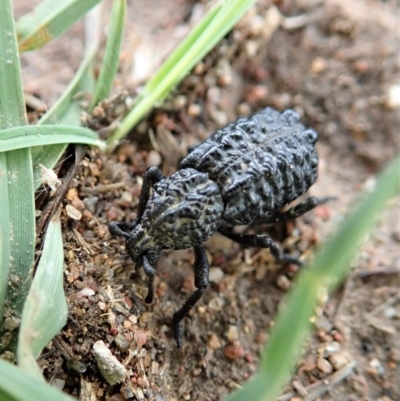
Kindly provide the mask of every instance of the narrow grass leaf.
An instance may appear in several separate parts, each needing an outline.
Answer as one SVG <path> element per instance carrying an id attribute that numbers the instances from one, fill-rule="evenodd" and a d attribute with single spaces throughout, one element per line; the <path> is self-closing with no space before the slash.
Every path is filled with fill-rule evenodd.
<path id="1" fill-rule="evenodd" d="M 30 149 L 22 149 L 5 153 L 0 151 L 0 185 L 2 200 L 0 204 L 0 234 L 2 245 L 0 270 L 2 270 L 0 288 L 0 308 L 11 320 L 18 321 L 26 295 L 29 289 L 34 258 L 35 226 L 32 168 Z M 26 124 L 25 106 L 23 96 L 20 67 L 11 0 L 0 0 L 0 47 L 1 51 L 0 62 L 0 129 Z M 0 353 L 6 349 L 13 350 L 16 344 L 16 334 L 10 331 L 2 324 L 0 328 Z M 8 277 L 13 277 L 9 282 Z M 4 305 L 8 305 L 6 311 Z"/>
<path id="2" fill-rule="evenodd" d="M 143 92 L 136 100 L 134 107 L 127 115 L 117 129 L 110 137 L 109 142 L 112 143 L 125 137 L 128 133 L 151 109 L 157 103 L 164 99 L 168 94 L 183 78 L 223 37 L 236 23 L 256 0 L 227 0 L 220 2 L 208 12 L 198 24 L 174 51 L 144 88 Z"/>
<path id="3" fill-rule="evenodd" d="M 332 239 L 318 251 L 315 260 L 305 271 L 300 273 L 298 281 L 288 296 L 277 317 L 276 322 L 271 331 L 271 336 L 264 353 L 262 360 L 260 373 L 242 389 L 229 396 L 225 401 L 240 401 L 244 399 L 250 399 L 256 401 L 266 401 L 273 400 L 289 379 L 302 346 L 310 330 L 310 319 L 314 312 L 315 307 L 330 290 L 341 282 L 349 269 L 350 264 L 365 236 L 373 227 L 386 202 L 392 197 L 400 193 L 400 157 L 396 157 L 387 167 L 379 177 L 374 190 L 363 198 L 348 216 Z"/>
<path id="4" fill-rule="evenodd" d="M 97 81 L 93 97 L 91 103 L 90 110 L 101 100 L 104 99 L 109 95 L 117 69 L 119 60 L 119 56 L 122 40 L 126 10 L 126 0 L 114 0 L 113 5 L 110 24 L 104 58 L 101 67 L 99 77 Z"/>
<path id="5" fill-rule="evenodd" d="M 42 254 L 28 295 L 23 310 L 19 335 L 18 350 L 18 363 L 20 367 L 28 372 L 36 372 L 41 378 L 41 373 L 35 361 L 42 350 L 62 328 L 66 321 L 68 313 L 68 309 L 64 293 L 63 282 L 63 265 L 64 259 L 63 244 L 60 218 L 57 214 L 51 221 L 46 232 Z"/>
<path id="6" fill-rule="evenodd" d="M 14 365 L 10 363 L 0 359 L 0 400 L 5 401 L 77 401 L 66 394 L 59 391 L 35 376 L 26 372 Z"/>
<path id="7" fill-rule="evenodd" d="M 92 74 L 91 69 L 92 63 L 98 47 L 91 46 L 75 75 L 66 89 L 56 103 L 42 116 L 37 125 L 54 124 L 64 124 L 74 126 L 79 126 L 82 110 L 78 93 L 87 91 L 91 93 L 94 87 L 91 77 Z M 68 144 L 64 142 L 60 145 L 44 146 L 36 146 L 31 148 L 33 162 L 34 180 L 34 185 L 35 191 L 41 184 L 41 171 L 39 165 L 43 165 L 47 168 L 52 169 L 60 159 Z"/>
<path id="8" fill-rule="evenodd" d="M 24 51 L 36 49 L 41 47 L 55 38 L 60 35 L 78 20 L 84 16 L 89 10 L 102 0 L 44 0 L 31 12 L 19 18 L 16 25 L 18 34 L 20 51 Z"/>
<path id="9" fill-rule="evenodd" d="M 37 126 L 23 126 L 1 130 L 0 133 L 0 152 L 2 152 L 30 147 L 69 143 L 85 144 L 95 146 L 97 146 L 102 149 L 105 149 L 105 143 L 99 139 L 95 132 L 85 127 L 65 125 L 45 125 Z"/>

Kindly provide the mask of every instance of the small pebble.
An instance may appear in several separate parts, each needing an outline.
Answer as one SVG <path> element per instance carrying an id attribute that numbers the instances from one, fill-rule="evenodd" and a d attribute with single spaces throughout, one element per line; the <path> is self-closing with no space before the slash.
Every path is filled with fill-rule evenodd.
<path id="1" fill-rule="evenodd" d="M 395 109 L 400 108 L 400 84 L 394 84 L 389 87 L 387 91 L 386 98 L 386 106 L 390 109 Z"/>
<path id="2" fill-rule="evenodd" d="M 385 372 L 385 370 L 381 363 L 377 358 L 372 358 L 369 364 L 368 374 L 369 373 L 373 376 L 383 376 Z"/>
<path id="3" fill-rule="evenodd" d="M 222 269 L 218 267 L 212 267 L 210 268 L 209 277 L 209 281 L 215 283 L 219 283 L 222 279 L 224 277 L 224 273 Z"/>
<path id="4" fill-rule="evenodd" d="M 51 386 L 56 388 L 60 391 L 63 390 L 64 387 L 66 382 L 64 381 L 66 380 L 58 379 L 56 378 L 51 384 Z"/>
<path id="5" fill-rule="evenodd" d="M 71 205 L 66 205 L 66 209 L 67 215 L 71 218 L 75 220 L 81 220 L 82 216 L 82 213 L 74 207 Z"/>
<path id="6" fill-rule="evenodd" d="M 333 371 L 333 367 L 330 362 L 323 358 L 318 358 L 317 362 L 317 366 L 320 371 L 326 374 L 331 374 Z"/>
<path id="7" fill-rule="evenodd" d="M 75 188 L 70 188 L 67 193 L 65 197 L 67 197 L 65 198 L 71 202 L 76 198 L 78 197 L 77 189 Z"/>
<path id="8" fill-rule="evenodd" d="M 132 193 L 129 191 L 124 191 L 121 196 L 120 201 L 126 203 L 132 203 L 133 199 Z"/>
<path id="9" fill-rule="evenodd" d="M 207 342 L 207 346 L 211 349 L 216 349 L 221 348 L 221 343 L 218 337 L 215 333 L 212 333 Z"/>
<path id="10" fill-rule="evenodd" d="M 116 345 L 121 352 L 126 352 L 129 348 L 129 344 L 128 342 L 122 334 L 118 333 L 114 340 Z"/>
<path id="11" fill-rule="evenodd" d="M 233 343 L 239 339 L 239 334 L 237 326 L 233 325 L 230 325 L 228 329 L 227 335 L 227 339 L 231 342 Z"/>
<path id="12" fill-rule="evenodd" d="M 76 293 L 77 298 L 87 297 L 92 296 L 95 294 L 95 291 L 92 289 L 88 287 L 83 288 L 83 289 Z"/>
<path id="13" fill-rule="evenodd" d="M 153 150 L 150 150 L 148 154 L 146 159 L 146 163 L 147 167 L 153 166 L 160 166 L 162 161 L 161 156 L 157 151 Z"/>
<path id="14" fill-rule="evenodd" d="M 200 115 L 202 111 L 202 109 L 200 105 L 194 104 L 190 104 L 187 111 L 188 115 L 192 117 L 196 117 Z"/>
<path id="15" fill-rule="evenodd" d="M 321 72 L 325 70 L 327 66 L 327 62 L 324 58 L 320 57 L 315 57 L 317 58 L 314 58 L 311 64 L 310 72 L 313 74 L 316 74 Z"/>
<path id="16" fill-rule="evenodd" d="M 277 283 L 278 287 L 285 291 L 286 291 L 290 288 L 291 284 L 290 280 L 285 276 L 283 275 L 279 275 L 276 280 L 276 285 Z"/>
<path id="17" fill-rule="evenodd" d="M 102 375 L 111 386 L 115 384 L 123 381 L 127 375 L 127 371 L 125 367 L 113 356 L 110 350 L 106 346 L 103 341 L 97 341 L 93 346 L 93 353 L 95 357 L 97 364 Z"/>
<path id="18" fill-rule="evenodd" d="M 142 346 L 146 344 L 147 340 L 147 334 L 144 330 L 138 329 L 137 329 L 134 334 L 134 338 L 140 346 Z"/>
<path id="19" fill-rule="evenodd" d="M 72 200 L 71 205 L 75 207 L 76 209 L 81 210 L 85 209 L 85 205 L 83 201 L 77 197 Z"/>
<path id="20" fill-rule="evenodd" d="M 347 359 L 342 353 L 338 352 L 329 356 L 329 361 L 332 365 L 335 370 L 338 370 L 345 366 L 348 362 Z"/>
<path id="21" fill-rule="evenodd" d="M 243 357 L 245 353 L 244 348 L 239 344 L 229 344 L 225 346 L 224 350 L 224 354 L 227 358 L 231 360 L 235 360 Z"/>
<path id="22" fill-rule="evenodd" d="M 90 212 L 94 214 L 96 211 L 96 206 L 98 202 L 99 198 L 96 196 L 91 196 L 93 197 L 88 197 L 83 200 L 83 202 L 85 206 Z"/>

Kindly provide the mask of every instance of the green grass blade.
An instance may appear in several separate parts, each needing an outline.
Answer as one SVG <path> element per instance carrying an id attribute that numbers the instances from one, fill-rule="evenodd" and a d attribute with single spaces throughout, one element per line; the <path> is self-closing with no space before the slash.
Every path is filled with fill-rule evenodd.
<path id="1" fill-rule="evenodd" d="M 111 17 L 111 21 L 108 36 L 104 57 L 100 71 L 99 77 L 97 81 L 93 97 L 91 103 L 90 109 L 92 109 L 99 101 L 108 97 L 116 73 L 119 60 L 119 56 L 122 40 L 126 10 L 126 0 L 114 0 Z"/>
<path id="2" fill-rule="evenodd" d="M 71 82 L 58 100 L 39 121 L 38 125 L 53 124 L 80 125 L 80 118 L 82 113 L 82 109 L 80 105 L 79 100 L 75 98 L 78 93 L 86 91 L 91 93 L 94 87 L 91 77 L 91 67 L 97 48 L 91 46 L 90 50 L 85 57 Z M 67 145 L 63 144 L 43 147 L 32 147 L 31 150 L 33 162 L 34 174 L 34 183 L 35 191 L 41 184 L 39 164 L 51 169 L 54 167 L 64 152 Z"/>
<path id="3" fill-rule="evenodd" d="M 400 156 L 391 162 L 379 177 L 374 190 L 366 196 L 356 206 L 331 240 L 317 252 L 315 260 L 304 272 L 300 273 L 298 281 L 288 296 L 277 317 L 276 323 L 271 330 L 271 336 L 262 359 L 261 370 L 254 380 L 245 385 L 242 389 L 229 396 L 225 401 L 241 401 L 245 399 L 250 399 L 256 401 L 267 401 L 275 398 L 289 379 L 302 346 L 310 330 L 310 319 L 322 295 L 326 293 L 341 282 L 349 269 L 351 261 L 354 257 L 365 236 L 373 227 L 380 213 L 388 200 L 400 192 Z"/>
<path id="4" fill-rule="evenodd" d="M 148 83 L 137 100 L 135 105 L 109 139 L 110 143 L 122 139 L 151 109 L 157 103 L 164 99 L 171 89 L 177 85 L 183 78 L 218 42 L 228 32 L 247 10 L 257 0 L 226 0 L 220 2 L 206 14 L 200 22 L 174 51 L 155 75 Z"/>
<path id="5" fill-rule="evenodd" d="M 64 125 L 43 125 L 41 126 L 24 126 L 11 128 L 0 131 L 0 152 L 1 152 L 35 146 L 41 146 L 68 143 L 73 143 L 86 144 L 100 147 L 101 149 L 105 149 L 105 143 L 99 139 L 95 132 L 85 127 Z"/>
<path id="6" fill-rule="evenodd" d="M 1 257 L 1 280 L 7 279 L 0 283 L 0 308 L 13 322 L 18 322 L 24 301 L 29 288 L 34 258 L 35 226 L 32 166 L 30 149 L 23 149 L 6 153 L 0 152 L 0 187 L 4 192 L 0 196 L 8 198 L 0 201 L 0 225 L 2 246 Z M 0 129 L 26 124 L 25 106 L 23 96 L 20 67 L 11 1 L 7 0 L 0 0 L 0 49 L 2 49 L 0 60 Z M 0 350 L 13 349 L 16 343 L 16 335 L 14 331 L 7 330 L 2 319 L 0 330 Z"/>
<path id="7" fill-rule="evenodd" d="M 18 350 L 18 363 L 21 368 L 28 372 L 36 372 L 40 378 L 42 374 L 35 361 L 42 350 L 50 341 L 63 327 L 67 318 L 68 310 L 63 287 L 63 268 L 64 256 L 60 217 L 56 216 L 49 224 L 46 234 L 43 250 L 30 290 L 25 303 L 22 315 L 19 335 Z"/>
<path id="8" fill-rule="evenodd" d="M 18 20 L 16 25 L 18 34 L 20 51 L 24 51 L 36 49 L 41 47 L 56 37 L 60 35 L 78 20 L 82 17 L 93 7 L 102 0 L 44 0 L 30 13 L 23 16 Z"/>
<path id="9" fill-rule="evenodd" d="M 77 401 L 66 394 L 59 391 L 35 376 L 24 371 L 10 363 L 0 359 L 0 399 L 3 401 Z"/>

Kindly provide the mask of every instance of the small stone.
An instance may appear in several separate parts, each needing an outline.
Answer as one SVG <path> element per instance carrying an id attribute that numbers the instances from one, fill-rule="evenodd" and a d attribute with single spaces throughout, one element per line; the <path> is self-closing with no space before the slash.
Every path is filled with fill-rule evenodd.
<path id="1" fill-rule="evenodd" d="M 327 63 L 325 59 L 321 57 L 318 57 L 314 58 L 311 64 L 310 72 L 313 74 L 316 74 L 321 72 L 325 70 L 327 66 Z"/>
<path id="2" fill-rule="evenodd" d="M 85 205 L 83 201 L 77 197 L 76 198 L 72 200 L 71 205 L 75 207 L 76 209 L 81 210 L 85 209 Z"/>
<path id="3" fill-rule="evenodd" d="M 345 366 L 348 362 L 346 357 L 341 353 L 339 352 L 337 352 L 329 356 L 329 361 L 332 365 L 335 370 L 338 370 Z"/>
<path id="4" fill-rule="evenodd" d="M 222 269 L 218 267 L 212 267 L 210 268 L 209 277 L 209 281 L 215 283 L 219 283 L 222 279 L 224 277 L 224 273 Z"/>
<path id="5" fill-rule="evenodd" d="M 88 287 L 83 288 L 83 289 L 76 293 L 76 297 L 79 298 L 93 296 L 95 293 L 96 292 L 92 289 Z"/>
<path id="6" fill-rule="evenodd" d="M 137 329 L 134 334 L 134 338 L 140 346 L 142 346 L 146 344 L 147 340 L 147 334 L 144 330 L 138 329 Z"/>
<path id="7" fill-rule="evenodd" d="M 389 87 L 387 91 L 386 98 L 386 106 L 390 109 L 395 109 L 400 108 L 400 84 L 394 84 Z"/>
<path id="8" fill-rule="evenodd" d="M 70 188 L 67 193 L 65 197 L 67 197 L 65 198 L 71 202 L 76 198 L 78 197 L 78 193 L 76 188 Z"/>
<path id="9" fill-rule="evenodd" d="M 207 346 L 211 349 L 216 349 L 221 348 L 221 343 L 218 337 L 215 333 L 212 333 L 207 342 Z"/>
<path id="10" fill-rule="evenodd" d="M 93 197 L 88 197 L 83 200 L 83 202 L 85 206 L 90 212 L 94 214 L 96 211 L 96 207 L 99 198 L 96 196 L 91 196 Z"/>
<path id="11" fill-rule="evenodd" d="M 71 205 L 66 205 L 66 209 L 67 215 L 71 218 L 75 220 L 81 220 L 82 216 L 82 213 L 73 206 Z"/>
<path id="12" fill-rule="evenodd" d="M 330 362 L 323 358 L 318 358 L 317 362 L 317 366 L 320 371 L 326 374 L 331 374 L 333 371 L 333 367 Z"/>
<path id="13" fill-rule="evenodd" d="M 377 358 L 372 358 L 369 364 L 369 368 L 367 369 L 368 373 L 375 377 L 382 376 L 384 375 L 385 371 L 385 370 L 381 363 Z"/>
<path id="14" fill-rule="evenodd" d="M 196 104 L 190 104 L 187 111 L 188 115 L 192 117 L 196 117 L 200 115 L 202 111 L 202 109 L 200 105 Z"/>
<path id="15" fill-rule="evenodd" d="M 331 355 L 340 351 L 341 347 L 340 343 L 334 341 L 332 342 L 331 342 L 325 346 L 325 351 L 327 355 Z"/>
<path id="16" fill-rule="evenodd" d="M 129 348 L 129 344 L 128 342 L 122 334 L 118 333 L 114 340 L 116 345 L 121 352 L 126 352 Z"/>
<path id="17" fill-rule="evenodd" d="M 153 150 L 150 150 L 148 154 L 146 160 L 146 166 L 149 167 L 154 165 L 155 166 L 160 166 L 162 161 L 161 156 L 157 151 Z"/>
<path id="18" fill-rule="evenodd" d="M 276 285 L 277 283 L 278 287 L 285 291 L 286 291 L 290 288 L 291 284 L 290 280 L 285 276 L 283 275 L 279 275 L 276 280 Z"/>
<path id="19" fill-rule="evenodd" d="M 236 343 L 237 344 L 230 344 L 226 345 L 224 349 L 224 356 L 231 360 L 235 360 L 243 357 L 245 353 L 244 349 L 241 345 Z"/>
<path id="20" fill-rule="evenodd" d="M 129 191 L 124 191 L 121 196 L 120 201 L 126 203 L 132 203 L 133 199 L 132 193 Z"/>
<path id="21" fill-rule="evenodd" d="M 111 386 L 115 384 L 123 381 L 127 375 L 127 371 L 125 367 L 113 356 L 110 350 L 106 346 L 103 341 L 97 341 L 93 346 L 93 353 L 95 357 L 97 364 L 102 375 Z"/>
<path id="22" fill-rule="evenodd" d="M 239 334 L 237 326 L 233 325 L 230 325 L 228 329 L 227 335 L 227 339 L 231 342 L 233 343 L 239 339 Z"/>
<path id="23" fill-rule="evenodd" d="M 56 388 L 60 391 L 63 390 L 64 387 L 66 382 L 64 381 L 66 380 L 58 379 L 56 378 L 51 384 L 51 386 Z"/>

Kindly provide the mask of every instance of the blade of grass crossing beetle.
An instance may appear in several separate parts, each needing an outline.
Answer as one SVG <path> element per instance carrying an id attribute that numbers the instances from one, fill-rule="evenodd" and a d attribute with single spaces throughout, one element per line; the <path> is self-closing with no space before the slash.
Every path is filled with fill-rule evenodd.
<path id="1" fill-rule="evenodd" d="M 90 108 L 91 109 L 101 100 L 106 98 L 109 94 L 117 69 L 119 60 L 119 56 L 122 40 L 126 10 L 126 0 L 114 0 L 113 5 L 109 30 L 107 37 L 107 41 L 104 58 L 101 67 L 99 76 L 96 85 Z"/>
<path id="2" fill-rule="evenodd" d="M 155 104 L 165 98 L 172 88 L 177 85 L 180 81 L 195 65 L 200 60 L 212 49 L 243 15 L 248 8 L 256 2 L 256 0 L 234 0 L 216 3 L 218 4 L 208 12 L 199 23 L 175 50 L 145 87 L 142 94 L 138 97 L 132 110 L 124 119 L 121 124 L 111 136 L 109 142 L 111 143 L 124 137 L 150 110 Z"/>
<path id="3" fill-rule="evenodd" d="M 21 17 L 17 22 L 17 29 L 19 40 L 19 47 L 20 51 L 25 51 L 40 48 L 61 34 L 82 17 L 93 7 L 102 0 L 44 0 L 31 12 Z"/>
<path id="4" fill-rule="evenodd" d="M 53 387 L 35 376 L 26 372 L 10 363 L 0 359 L 0 399 L 3 401 L 76 401 L 75 399 L 62 392 L 57 390 Z"/>
<path id="5" fill-rule="evenodd" d="M 20 367 L 28 372 L 35 372 L 41 377 L 41 373 L 35 361 L 42 350 L 57 333 L 61 330 L 65 323 L 67 318 L 68 310 L 63 287 L 63 265 L 64 257 L 60 218 L 58 214 L 52 220 L 47 228 L 43 251 L 28 295 L 23 310 L 19 335 L 18 350 L 18 363 Z"/>
<path id="6" fill-rule="evenodd" d="M 240 401 L 244 399 L 251 399 L 255 401 L 269 401 L 275 398 L 289 379 L 297 358 L 311 327 L 310 320 L 314 312 L 316 305 L 326 298 L 328 291 L 337 286 L 343 279 L 348 271 L 352 261 L 366 234 L 370 232 L 388 200 L 400 192 L 400 156 L 391 162 L 379 177 L 374 190 L 362 199 L 351 212 L 332 239 L 318 251 L 315 260 L 306 270 L 301 272 L 295 286 L 288 295 L 279 312 L 263 355 L 260 372 L 255 379 L 246 384 L 243 388 L 230 396 L 224 401 Z"/>
<path id="7" fill-rule="evenodd" d="M 0 278 L 5 279 L 8 274 L 12 279 L 1 283 L 0 303 L 5 299 L 7 307 L 7 316 L 16 322 L 19 320 L 23 304 L 30 285 L 34 256 L 35 228 L 32 167 L 30 149 L 22 149 L 13 152 L 1 153 L 0 160 L 1 175 L 0 182 L 0 188 L 5 191 L 0 196 L 8 196 L 7 200 L 0 202 L 0 226 L 2 242 L 1 263 L 0 269 L 5 269 Z M 15 34 L 11 0 L 0 0 L 0 47 L 3 55 L 0 61 L 0 129 L 26 124 L 25 106 L 23 96 L 19 58 Z M 8 329 L 3 323 L 0 327 L 0 353 L 5 350 L 13 350 L 16 344 L 16 335 Z M 7 289 L 4 298 L 4 291 L 7 285 Z"/>

